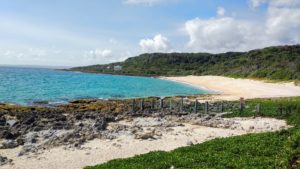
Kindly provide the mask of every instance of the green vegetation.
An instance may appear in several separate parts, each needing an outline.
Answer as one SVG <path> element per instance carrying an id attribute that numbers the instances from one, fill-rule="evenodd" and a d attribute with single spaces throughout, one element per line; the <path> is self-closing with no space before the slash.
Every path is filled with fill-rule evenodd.
<path id="1" fill-rule="evenodd" d="M 139 56 L 130 58 L 122 62 L 103 65 L 96 65 L 84 67 L 77 67 L 69 70 L 76 71 L 115 74 L 150 76 L 172 76 L 195 75 L 220 75 L 234 77 L 263 78 L 274 80 L 300 80 L 300 45 L 294 45 L 292 46 L 282 46 L 272 47 L 246 52 L 231 52 L 219 54 L 199 53 L 161 53 L 143 54 Z M 123 70 L 114 70 L 114 66 L 118 65 L 122 66 Z"/>
<path id="2" fill-rule="evenodd" d="M 179 148 L 170 152 L 159 151 L 133 157 L 133 158 L 113 160 L 104 164 L 93 167 L 86 167 L 86 169 L 120 169 L 124 168 L 137 169 L 141 168 L 154 169 L 160 168 L 163 169 L 168 169 L 172 167 L 185 169 L 186 168 L 226 168 L 230 169 L 237 168 L 300 168 L 300 97 L 295 98 L 281 99 L 266 99 L 246 100 L 246 108 L 243 112 L 235 111 L 229 117 L 244 116 L 252 116 L 275 117 L 281 119 L 286 119 L 289 124 L 294 126 L 293 128 L 273 133 L 249 134 L 247 135 L 216 139 L 200 144 L 194 145 L 189 147 Z M 252 110 L 259 103 L 261 106 L 261 110 L 259 114 Z"/>

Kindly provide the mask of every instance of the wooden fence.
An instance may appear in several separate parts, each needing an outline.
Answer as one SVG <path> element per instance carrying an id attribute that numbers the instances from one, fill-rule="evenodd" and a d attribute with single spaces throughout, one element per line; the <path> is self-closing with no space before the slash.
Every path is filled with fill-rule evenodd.
<path id="1" fill-rule="evenodd" d="M 183 97 L 179 98 L 159 98 L 137 99 L 132 99 L 131 101 L 129 110 L 135 112 L 147 110 L 154 111 L 163 110 L 167 110 L 179 112 L 184 113 L 200 113 L 204 114 L 215 113 L 221 113 L 226 111 L 230 111 L 239 109 L 241 111 L 246 108 L 245 102 L 241 99 L 240 103 L 236 102 L 205 102 L 203 103 L 198 100 L 192 101 Z M 257 109 L 258 113 L 260 110 L 260 105 L 257 105 Z"/>

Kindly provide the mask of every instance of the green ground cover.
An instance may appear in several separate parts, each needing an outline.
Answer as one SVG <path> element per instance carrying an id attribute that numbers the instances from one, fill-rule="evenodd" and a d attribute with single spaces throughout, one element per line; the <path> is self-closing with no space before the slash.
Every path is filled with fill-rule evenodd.
<path id="1" fill-rule="evenodd" d="M 226 168 L 230 169 L 239 168 L 300 168 L 300 97 L 294 98 L 270 99 L 264 99 L 246 100 L 246 107 L 243 111 L 235 110 L 233 112 L 229 117 L 247 117 L 251 116 L 274 117 L 280 119 L 286 119 L 289 124 L 295 126 L 287 130 L 270 133 L 250 134 L 228 138 L 222 138 L 216 139 L 200 144 L 195 145 L 188 147 L 179 148 L 170 152 L 156 151 L 126 159 L 117 159 L 92 167 L 86 167 L 86 169 L 139 169 L 143 168 L 150 169 L 168 169 L 172 167 L 177 168 Z M 257 104 L 260 104 L 260 111 L 258 114 L 255 108 Z"/>

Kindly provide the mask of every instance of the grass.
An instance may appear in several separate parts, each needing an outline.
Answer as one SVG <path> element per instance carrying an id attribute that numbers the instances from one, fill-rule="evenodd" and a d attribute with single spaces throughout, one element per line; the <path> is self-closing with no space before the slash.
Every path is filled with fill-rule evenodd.
<path id="1" fill-rule="evenodd" d="M 247 108 L 242 112 L 235 110 L 229 117 L 243 116 L 245 117 L 254 116 L 273 117 L 287 120 L 288 124 L 295 126 L 287 130 L 271 133 L 251 134 L 226 138 L 215 139 L 204 143 L 195 145 L 188 147 L 179 148 L 170 152 L 157 151 L 125 159 L 116 159 L 103 164 L 97 165 L 93 167 L 87 167 L 84 169 L 139 169 L 143 168 L 150 169 L 168 169 L 172 167 L 177 169 L 184 168 L 222 168 L 226 169 L 245 168 L 300 168 L 300 97 L 295 98 L 279 99 L 266 99 L 246 100 Z M 255 112 L 255 106 L 258 104 L 262 105 L 260 113 Z"/>

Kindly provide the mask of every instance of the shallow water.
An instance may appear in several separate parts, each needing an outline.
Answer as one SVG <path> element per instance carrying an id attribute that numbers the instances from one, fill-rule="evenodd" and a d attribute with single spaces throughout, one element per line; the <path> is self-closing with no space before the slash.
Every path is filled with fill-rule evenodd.
<path id="1" fill-rule="evenodd" d="M 132 98 L 139 97 L 160 96 L 158 97 L 181 95 L 206 94 L 211 92 L 186 85 L 181 84 L 174 82 L 153 78 L 141 77 L 94 74 L 74 72 L 69 72 L 57 70 L 49 69 L 25 68 L 0 67 L 0 102 L 7 103 L 13 103 L 25 105 L 31 104 L 35 101 L 48 101 L 54 103 L 59 103 L 66 102 L 70 100 L 86 98 L 108 99 L 117 98 Z"/>

